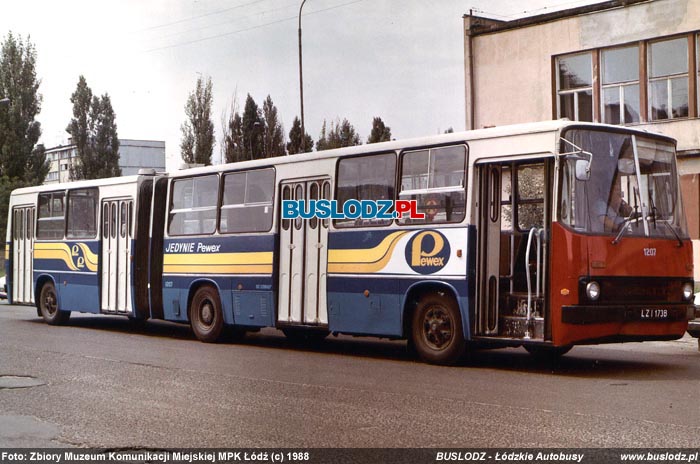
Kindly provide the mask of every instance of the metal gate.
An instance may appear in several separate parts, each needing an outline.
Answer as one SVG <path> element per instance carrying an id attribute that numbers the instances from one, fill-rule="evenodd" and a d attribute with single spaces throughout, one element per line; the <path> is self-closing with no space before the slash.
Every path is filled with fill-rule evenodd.
<path id="1" fill-rule="evenodd" d="M 328 325 L 326 290 L 326 285 L 328 250 L 327 244 L 328 238 L 329 219 L 319 219 L 315 217 L 309 219 L 284 219 L 280 221 L 280 256 L 279 279 L 278 322 L 314 325 Z M 307 206 L 309 200 L 330 199 L 330 179 L 323 178 L 281 183 L 282 200 L 306 200 Z"/>

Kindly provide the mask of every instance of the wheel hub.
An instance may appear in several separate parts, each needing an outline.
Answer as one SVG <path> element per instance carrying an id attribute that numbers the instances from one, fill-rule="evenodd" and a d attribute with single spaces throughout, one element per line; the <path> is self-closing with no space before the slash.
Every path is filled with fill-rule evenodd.
<path id="1" fill-rule="evenodd" d="M 440 307 L 431 309 L 425 314 L 424 335 L 429 345 L 436 349 L 443 349 L 450 344 L 453 335 L 451 318 L 446 310 Z"/>
<path id="2" fill-rule="evenodd" d="M 201 319 L 203 323 L 207 325 L 211 325 L 213 321 L 214 317 L 214 312 L 212 307 L 210 303 L 206 302 L 202 307 L 201 314 Z"/>

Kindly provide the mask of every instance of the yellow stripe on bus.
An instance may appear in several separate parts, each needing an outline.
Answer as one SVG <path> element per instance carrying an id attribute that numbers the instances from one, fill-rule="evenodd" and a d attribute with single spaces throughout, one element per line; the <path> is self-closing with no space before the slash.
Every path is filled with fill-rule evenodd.
<path id="1" fill-rule="evenodd" d="M 385 237 L 380 244 L 373 248 L 369 249 L 353 249 L 329 250 L 328 267 L 328 273 L 372 273 L 380 271 L 387 265 L 400 238 L 408 232 L 404 231 L 402 232 L 395 232 Z"/>
<path id="2" fill-rule="evenodd" d="M 96 254 L 92 252 L 86 244 L 80 243 L 72 245 L 72 247 L 65 243 L 49 242 L 39 242 L 34 244 L 34 259 L 46 259 L 63 261 L 70 271 L 87 271 L 96 272 L 98 267 L 98 258 Z"/>
<path id="3" fill-rule="evenodd" d="M 218 253 L 212 254 L 202 253 L 180 254 L 164 254 L 164 265 L 260 265 L 272 265 L 273 261 L 273 252 L 241 252 L 239 253 Z"/>
<path id="4" fill-rule="evenodd" d="M 192 274 L 271 274 L 273 269 L 273 252 L 242 252 L 238 253 L 224 253 L 208 254 L 204 253 L 194 254 L 165 254 L 164 259 L 164 273 Z"/>
<path id="5" fill-rule="evenodd" d="M 164 266 L 163 270 L 164 274 L 214 274 L 218 275 L 227 274 L 271 274 L 273 269 L 272 264 L 258 264 L 242 265 L 222 264 L 218 265 L 186 264 L 172 264 Z"/>

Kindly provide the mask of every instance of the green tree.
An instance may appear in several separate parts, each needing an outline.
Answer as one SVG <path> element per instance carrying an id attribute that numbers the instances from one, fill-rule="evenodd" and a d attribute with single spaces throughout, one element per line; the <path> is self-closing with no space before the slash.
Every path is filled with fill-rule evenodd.
<path id="1" fill-rule="evenodd" d="M 182 125 L 181 156 L 184 162 L 191 164 L 211 165 L 211 159 L 215 142 L 214 135 L 214 125 L 211 119 L 211 109 L 213 101 L 211 77 L 207 77 L 206 81 L 200 76 L 197 81 L 195 90 L 188 97 L 185 107 L 187 119 Z"/>
<path id="2" fill-rule="evenodd" d="M 286 155 L 284 139 L 284 131 L 281 123 L 278 117 L 278 111 L 269 94 L 263 103 L 264 132 L 263 135 L 263 156 L 267 157 L 282 156 Z"/>
<path id="3" fill-rule="evenodd" d="M 292 128 L 289 133 L 289 141 L 286 146 L 288 154 L 297 154 L 302 152 L 301 135 L 301 123 L 299 117 L 295 117 L 293 123 Z M 314 142 L 311 136 L 307 133 L 305 133 L 305 137 L 304 152 L 310 152 L 313 150 Z"/>
<path id="4" fill-rule="evenodd" d="M 75 90 L 70 100 L 73 105 L 73 117 L 65 130 L 71 135 L 72 141 L 76 146 L 77 160 L 71 164 L 70 171 L 71 179 L 75 180 L 86 179 L 94 179 L 121 176 L 119 165 L 119 143 L 116 122 L 116 118 L 108 93 L 98 97 L 93 94 L 84 77 L 81 75 Z"/>
<path id="5" fill-rule="evenodd" d="M 28 38 L 26 44 L 21 38 L 17 38 L 9 32 L 2 44 L 0 52 L 0 98 L 8 98 L 10 103 L 0 106 L 0 175 L 20 179 L 34 185 L 42 183 L 44 178 L 28 178 L 27 163 L 41 134 L 41 125 L 35 119 L 41 108 L 42 97 L 38 92 L 40 82 L 36 75 L 36 50 Z"/>
<path id="6" fill-rule="evenodd" d="M 32 152 L 28 160 L 27 167 L 27 171 L 28 179 L 33 179 L 35 182 L 41 179 L 42 183 L 50 171 L 50 162 L 47 161 L 45 151 L 45 146 L 42 144 L 38 144 Z"/>
<path id="7" fill-rule="evenodd" d="M 228 112 L 224 112 L 222 119 L 223 130 L 223 134 L 221 147 L 222 151 L 222 157 L 226 163 L 238 162 L 244 160 L 244 153 L 242 139 L 243 135 L 242 128 L 242 120 L 238 110 L 237 98 L 234 93 Z"/>
<path id="8" fill-rule="evenodd" d="M 385 125 L 385 124 L 380 117 L 374 117 L 373 120 L 371 132 L 367 142 L 368 144 L 389 141 L 391 140 L 391 128 Z"/>
<path id="9" fill-rule="evenodd" d="M 250 94 L 247 95 L 242 120 L 242 142 L 246 160 L 251 160 L 265 157 L 264 152 L 264 146 L 263 137 L 265 126 L 265 122 L 258 106 Z"/>
<path id="10" fill-rule="evenodd" d="M 11 191 L 16 188 L 42 184 L 49 169 L 43 147 L 35 146 L 41 134 L 41 124 L 35 119 L 41 108 L 42 98 L 38 91 L 40 82 L 36 74 L 36 64 L 37 56 L 35 47 L 28 38 L 24 41 L 21 37 L 15 37 L 10 31 L 0 46 L 0 98 L 8 98 L 10 103 L 0 104 L 0 236 L 4 238 L 7 224 L 9 198 Z"/>
<path id="11" fill-rule="evenodd" d="M 327 129 L 327 122 L 324 120 L 321 133 L 316 145 L 318 151 L 358 145 L 361 144 L 360 138 L 354 127 L 346 118 L 341 122 L 337 121 L 335 123 L 331 122 L 330 129 Z"/>

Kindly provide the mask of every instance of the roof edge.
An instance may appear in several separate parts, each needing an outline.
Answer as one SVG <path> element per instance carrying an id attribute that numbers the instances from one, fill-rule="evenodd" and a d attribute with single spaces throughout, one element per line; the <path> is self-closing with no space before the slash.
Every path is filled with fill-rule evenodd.
<path id="1" fill-rule="evenodd" d="M 602 2 L 538 15 L 521 18 L 510 21 L 504 21 L 482 16 L 471 14 L 462 15 L 465 21 L 469 21 L 466 32 L 470 36 L 476 36 L 520 28 L 559 20 L 577 16 L 630 6 L 643 3 L 649 3 L 655 0 L 608 0 Z"/>

